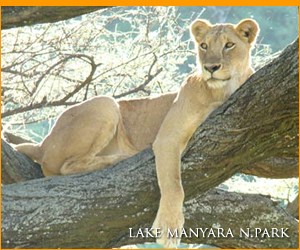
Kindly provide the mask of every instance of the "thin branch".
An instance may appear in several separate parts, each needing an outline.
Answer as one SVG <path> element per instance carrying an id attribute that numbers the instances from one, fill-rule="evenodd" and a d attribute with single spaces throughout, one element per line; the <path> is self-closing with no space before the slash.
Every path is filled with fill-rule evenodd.
<path id="1" fill-rule="evenodd" d="M 119 98 L 135 93 L 139 91 L 145 91 L 145 87 L 159 74 L 163 71 L 163 68 L 159 68 L 154 74 L 151 74 L 151 72 L 153 68 L 157 61 L 157 57 L 153 52 L 154 56 L 154 60 L 150 66 L 148 73 L 147 78 L 144 82 L 144 83 L 135 88 L 131 90 L 118 95 L 113 95 L 114 98 Z"/>
<path id="2" fill-rule="evenodd" d="M 73 91 L 69 93 L 64 97 L 59 100 L 55 101 L 49 102 L 45 99 L 38 103 L 33 104 L 33 103 L 27 106 L 14 109 L 15 110 L 9 110 L 5 112 L 2 114 L 2 118 L 3 118 L 16 114 L 26 112 L 31 110 L 45 107 L 49 107 L 66 105 L 66 101 L 76 94 L 77 92 L 83 88 L 92 81 L 94 73 L 95 73 L 97 66 L 95 63 L 93 58 L 89 56 L 83 54 L 80 54 L 76 55 L 70 55 L 62 60 L 58 62 L 51 67 L 51 70 L 47 70 L 48 73 L 54 68 L 63 62 L 70 59 L 75 58 L 83 58 L 88 59 L 91 66 L 91 70 L 89 75 L 81 84 L 76 87 L 75 87 Z M 75 102 L 70 102 L 73 103 Z"/>

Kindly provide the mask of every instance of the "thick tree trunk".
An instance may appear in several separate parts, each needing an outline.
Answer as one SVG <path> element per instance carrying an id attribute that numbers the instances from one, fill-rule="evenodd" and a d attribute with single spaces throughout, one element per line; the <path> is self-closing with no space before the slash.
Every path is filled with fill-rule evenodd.
<path id="1" fill-rule="evenodd" d="M 182 160 L 182 175 L 186 198 L 186 226 L 200 227 L 216 225 L 238 228 L 240 222 L 243 227 L 285 227 L 289 228 L 289 237 L 259 239 L 249 238 L 241 240 L 237 238 L 229 239 L 216 238 L 204 241 L 223 247 L 266 247 L 271 248 L 298 247 L 298 237 L 297 222 L 265 198 L 261 200 L 240 194 L 234 194 L 234 198 L 230 194 L 199 196 L 221 183 L 237 172 L 263 162 L 270 162 L 270 159 L 278 159 L 286 161 L 298 159 L 298 40 L 293 45 L 289 46 L 278 58 L 251 77 L 224 105 L 214 112 L 198 129 L 189 144 Z M 19 247 L 45 247 L 49 248 L 64 247 L 80 248 L 85 247 L 114 247 L 129 243 L 145 241 L 138 238 L 129 239 L 128 227 L 150 227 L 155 215 L 159 198 L 154 162 L 153 152 L 149 149 L 106 170 L 79 175 L 39 179 L 17 184 L 5 185 L 2 190 L 3 201 L 2 206 L 2 242 L 4 248 Z M 210 206 L 204 204 L 207 198 L 213 200 Z M 194 236 L 190 241 L 195 242 L 203 242 Z M 249 208 L 255 209 L 251 214 Z M 226 197 L 222 204 L 222 196 Z M 245 217 L 244 223 L 241 216 Z"/>
<path id="2" fill-rule="evenodd" d="M 51 23 L 64 20 L 92 12 L 101 9 L 108 7 L 102 6 L 95 7 L 89 6 L 78 7 L 74 6 L 60 6 L 62 7 L 46 6 L 41 7 L 35 6 L 8 6 L 1 8 L 2 14 L 1 18 L 2 25 L 2 29 L 6 29 L 10 28 L 26 26 L 41 23 Z"/>
<path id="3" fill-rule="evenodd" d="M 2 198 L 8 212 L 3 217 L 3 248 L 110 248 L 124 245 L 154 241 L 154 238 L 130 237 L 129 228 L 133 228 L 133 236 L 139 228 L 150 228 L 157 208 L 157 202 L 153 202 L 159 199 L 158 188 L 154 186 L 151 190 L 145 190 L 131 193 L 132 187 L 127 190 L 115 190 L 114 187 L 108 188 L 103 192 L 99 191 L 99 184 L 103 181 L 109 186 L 109 182 L 99 171 L 96 175 L 86 175 L 80 178 L 76 176 L 50 179 L 45 179 L 46 194 L 36 189 L 38 185 L 35 181 L 21 184 L 22 190 L 16 185 L 11 185 L 8 191 L 5 187 L 6 195 Z M 185 209 L 186 219 L 185 228 L 224 228 L 224 235 L 230 228 L 234 237 L 214 237 L 206 232 L 205 237 L 201 234 L 197 237 L 183 237 L 182 241 L 188 243 L 203 243 L 210 244 L 225 248 L 286 248 L 290 247 L 297 248 L 298 240 L 298 224 L 296 220 L 282 209 L 278 207 L 268 198 L 258 195 L 251 195 L 225 192 L 220 190 L 212 190 L 207 193 L 185 202 Z M 271 235 L 271 228 L 288 228 L 287 233 L 289 237 L 267 237 L 260 234 L 256 237 L 239 236 L 241 229 L 245 231 L 251 227 L 251 234 L 256 228 L 267 229 Z M 99 177 L 96 182 L 94 177 Z"/>
<path id="4" fill-rule="evenodd" d="M 17 144 L 25 142 L 30 142 L 18 136 L 16 136 L 6 132 L 2 133 L 4 134 L 6 141 L 2 139 L 2 184 L 9 184 L 21 182 L 28 180 L 40 178 L 44 177 L 41 170 L 40 166 L 27 157 L 13 150 L 11 146 L 6 142 Z M 296 177 L 298 176 L 298 158 L 272 158 L 263 160 L 260 162 L 256 163 L 251 167 L 241 169 L 241 172 L 246 174 L 253 175 L 260 177 L 273 178 L 279 178 L 277 179 Z"/>

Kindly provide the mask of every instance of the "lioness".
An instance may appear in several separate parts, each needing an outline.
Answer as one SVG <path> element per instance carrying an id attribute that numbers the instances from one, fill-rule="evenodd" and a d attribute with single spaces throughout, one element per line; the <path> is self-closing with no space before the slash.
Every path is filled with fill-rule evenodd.
<path id="1" fill-rule="evenodd" d="M 194 39 L 201 71 L 188 77 L 177 93 L 164 94 L 154 98 L 145 98 L 116 101 L 112 98 L 104 96 L 99 96 L 69 108 L 60 115 L 48 136 L 40 144 L 21 144 L 16 146 L 17 150 L 27 155 L 40 164 L 45 175 L 63 175 L 103 168 L 133 155 L 149 146 L 153 145 L 156 162 L 156 167 L 161 196 L 159 208 L 153 227 L 162 229 L 163 233 L 158 242 L 167 247 L 175 247 L 181 239 L 167 238 L 167 229 L 179 229 L 183 227 L 184 221 L 182 209 L 184 197 L 184 193 L 181 182 L 180 163 L 181 155 L 194 131 L 207 117 L 212 111 L 226 100 L 253 72 L 250 63 L 250 52 L 259 31 L 258 25 L 254 20 L 246 19 L 236 25 L 228 24 L 221 24 L 211 25 L 207 20 L 197 20 L 192 23 L 190 28 L 191 34 Z"/>

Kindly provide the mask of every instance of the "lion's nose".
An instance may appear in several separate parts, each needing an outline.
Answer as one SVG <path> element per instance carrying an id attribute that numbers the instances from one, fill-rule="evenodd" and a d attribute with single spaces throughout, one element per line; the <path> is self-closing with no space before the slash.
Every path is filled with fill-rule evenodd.
<path id="1" fill-rule="evenodd" d="M 221 68 L 221 64 L 205 64 L 204 66 L 205 70 L 206 70 L 211 73 L 213 73 Z"/>

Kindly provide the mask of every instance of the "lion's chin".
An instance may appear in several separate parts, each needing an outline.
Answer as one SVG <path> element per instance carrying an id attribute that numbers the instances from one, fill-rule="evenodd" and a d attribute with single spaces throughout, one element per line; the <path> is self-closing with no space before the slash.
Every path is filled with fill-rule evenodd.
<path id="1" fill-rule="evenodd" d="M 209 87 L 215 89 L 222 88 L 227 85 L 227 84 L 230 79 L 230 76 L 229 78 L 223 79 L 211 78 L 207 80 L 207 83 Z"/>

